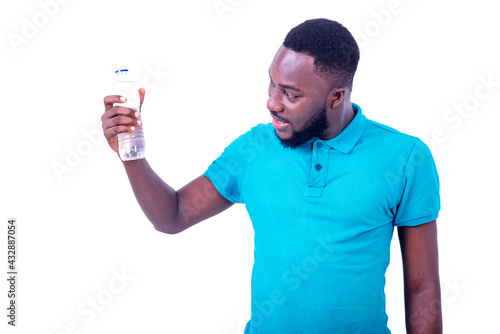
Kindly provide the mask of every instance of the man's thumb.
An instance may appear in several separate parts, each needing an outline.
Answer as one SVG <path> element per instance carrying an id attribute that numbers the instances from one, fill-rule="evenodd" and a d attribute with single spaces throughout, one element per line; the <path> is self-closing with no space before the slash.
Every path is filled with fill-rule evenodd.
<path id="1" fill-rule="evenodd" d="M 138 90 L 140 101 L 140 107 L 141 107 L 144 100 L 145 94 L 145 89 L 143 88 L 139 88 Z"/>

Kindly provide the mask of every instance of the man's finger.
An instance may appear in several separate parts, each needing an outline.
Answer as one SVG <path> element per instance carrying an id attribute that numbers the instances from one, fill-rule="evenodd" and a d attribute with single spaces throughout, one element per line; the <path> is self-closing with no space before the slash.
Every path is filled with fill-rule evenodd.
<path id="1" fill-rule="evenodd" d="M 127 108 L 128 107 L 115 106 L 110 109 L 106 110 L 104 114 L 103 115 L 102 120 L 110 119 L 121 115 L 130 117 L 136 119 L 140 117 L 140 113 L 137 111 L 133 109 Z"/>
<path id="2" fill-rule="evenodd" d="M 109 138 L 113 136 L 117 135 L 121 133 L 128 133 L 133 132 L 135 131 L 137 127 L 136 126 L 132 126 L 120 125 L 119 126 L 115 126 L 107 129 L 104 129 L 104 133 L 106 138 Z"/>
<path id="3" fill-rule="evenodd" d="M 136 118 L 128 117 L 130 116 L 124 116 L 118 115 L 115 117 L 113 117 L 103 121 L 103 129 L 107 129 L 113 127 L 123 125 L 130 126 L 128 125 L 140 126 L 142 125 L 142 121 Z"/>
<path id="4" fill-rule="evenodd" d="M 114 103 L 122 103 L 126 101 L 126 97 L 118 95 L 108 95 L 110 96 L 106 96 L 104 99 L 105 110 L 112 108 Z"/>

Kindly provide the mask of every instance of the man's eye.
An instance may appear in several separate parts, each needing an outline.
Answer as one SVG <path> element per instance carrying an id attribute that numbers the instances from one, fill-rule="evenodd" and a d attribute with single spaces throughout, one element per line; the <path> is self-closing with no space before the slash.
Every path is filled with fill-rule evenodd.
<path id="1" fill-rule="evenodd" d="M 288 98 L 293 100 L 298 98 L 300 96 L 294 95 L 290 93 L 285 92 L 285 93 Z"/>

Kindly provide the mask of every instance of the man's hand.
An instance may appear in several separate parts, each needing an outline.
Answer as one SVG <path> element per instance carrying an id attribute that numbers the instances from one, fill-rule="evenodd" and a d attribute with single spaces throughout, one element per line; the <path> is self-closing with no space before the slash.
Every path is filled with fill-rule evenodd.
<path id="1" fill-rule="evenodd" d="M 126 98 L 118 95 L 109 95 L 104 98 L 105 111 L 101 118 L 103 130 L 105 136 L 111 148 L 118 154 L 118 142 L 117 135 L 121 133 L 134 132 L 137 127 L 142 125 L 142 123 L 139 119 L 140 113 L 132 109 L 119 106 L 114 106 L 114 103 L 122 103 L 126 101 Z M 145 92 L 143 88 L 139 88 L 140 104 L 139 112 L 141 107 L 144 100 Z"/>

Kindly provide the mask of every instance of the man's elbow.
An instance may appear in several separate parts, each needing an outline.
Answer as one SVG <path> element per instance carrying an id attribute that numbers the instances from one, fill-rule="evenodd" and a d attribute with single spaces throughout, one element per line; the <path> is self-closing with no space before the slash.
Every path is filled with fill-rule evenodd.
<path id="1" fill-rule="evenodd" d="M 151 221 L 151 222 L 156 230 L 162 233 L 168 234 L 172 235 L 180 233 L 183 229 L 179 228 L 178 224 L 169 223 L 165 222 L 159 222 Z"/>

